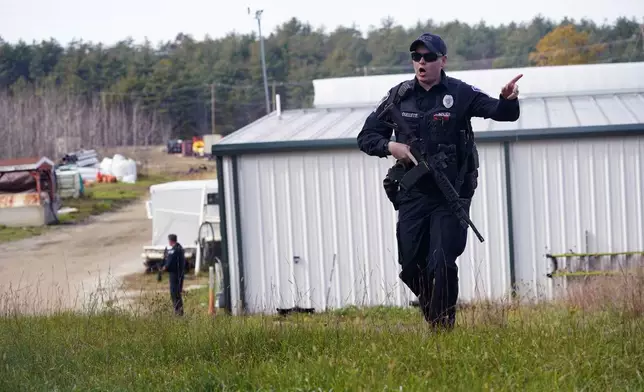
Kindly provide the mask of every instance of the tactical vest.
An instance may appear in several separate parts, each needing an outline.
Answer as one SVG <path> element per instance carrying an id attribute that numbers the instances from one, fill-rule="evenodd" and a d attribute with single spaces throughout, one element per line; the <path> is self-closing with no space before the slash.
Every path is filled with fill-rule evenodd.
<path id="1" fill-rule="evenodd" d="M 397 101 L 400 112 L 423 146 L 423 150 L 427 158 L 442 151 L 448 156 L 447 166 L 443 171 L 462 198 L 471 198 L 477 186 L 478 168 L 479 164 L 477 151 L 470 125 L 467 123 L 467 129 L 459 129 L 458 124 L 463 115 L 455 109 L 461 105 L 453 105 L 454 96 L 451 99 L 452 105 L 449 104 L 450 98 L 445 99 L 446 95 L 439 95 L 433 108 L 426 112 L 422 111 L 417 104 L 417 100 L 413 93 L 413 81 L 406 81 L 394 95 L 393 100 Z M 433 192 L 439 191 L 433 181 L 429 180 L 420 188 L 424 191 Z M 396 141 L 406 143 L 407 136 L 396 131 Z M 447 108 L 444 102 L 451 108 Z"/>

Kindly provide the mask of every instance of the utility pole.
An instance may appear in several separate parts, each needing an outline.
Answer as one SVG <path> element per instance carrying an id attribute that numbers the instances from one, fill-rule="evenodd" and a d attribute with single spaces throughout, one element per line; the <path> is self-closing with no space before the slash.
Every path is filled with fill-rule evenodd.
<path id="1" fill-rule="evenodd" d="M 271 94 L 272 100 L 272 110 L 276 110 L 276 83 L 273 79 L 272 84 L 272 90 Z"/>
<path id="2" fill-rule="evenodd" d="M 211 124 L 212 134 L 216 134 L 215 121 L 215 83 L 212 83 L 211 86 Z"/>
<path id="3" fill-rule="evenodd" d="M 258 23 L 258 31 L 260 42 L 261 61 L 263 77 L 263 81 L 265 93 L 265 97 L 266 111 L 268 115 L 271 110 L 267 79 L 267 73 L 266 69 L 265 56 L 264 41 L 261 29 L 261 16 L 264 10 L 255 10 L 255 17 Z M 250 7 L 248 7 L 248 15 L 251 12 Z"/>

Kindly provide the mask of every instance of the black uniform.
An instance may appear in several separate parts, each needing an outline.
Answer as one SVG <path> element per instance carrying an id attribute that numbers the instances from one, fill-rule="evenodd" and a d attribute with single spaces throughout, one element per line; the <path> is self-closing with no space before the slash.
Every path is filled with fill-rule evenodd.
<path id="1" fill-rule="evenodd" d="M 390 154 L 387 149 L 393 130 L 376 118 L 387 103 L 393 101 L 410 127 L 421 141 L 427 158 L 443 150 L 448 156 L 447 166 L 443 171 L 457 190 L 467 213 L 477 185 L 478 170 L 478 156 L 473 139 L 470 122 L 471 117 L 490 118 L 497 121 L 516 121 L 520 113 L 518 100 L 494 99 L 467 83 L 447 76 L 441 70 L 441 82 L 427 91 L 414 79 L 392 88 L 369 116 L 357 138 L 359 148 L 368 155 L 384 157 Z M 434 325 L 453 326 L 455 319 L 455 307 L 458 296 L 458 271 L 456 260 L 465 250 L 468 229 L 462 227 L 447 205 L 443 196 L 430 175 L 420 179 L 415 187 L 407 191 L 394 185 L 410 166 L 404 167 L 397 163 L 389 172 L 383 184 L 391 201 L 398 212 L 397 235 L 400 263 L 402 267 L 400 278 L 419 299 L 419 303 L 427 321 Z M 405 144 L 405 135 L 396 133 L 396 140 Z M 387 115 L 384 120 L 392 122 Z M 405 92 L 398 96 L 396 92 Z"/>
<path id="2" fill-rule="evenodd" d="M 183 315 L 183 307 L 182 294 L 185 271 L 185 257 L 184 250 L 181 245 L 177 242 L 167 251 L 165 263 L 169 277 L 169 283 L 170 293 L 175 313 L 179 315 Z"/>

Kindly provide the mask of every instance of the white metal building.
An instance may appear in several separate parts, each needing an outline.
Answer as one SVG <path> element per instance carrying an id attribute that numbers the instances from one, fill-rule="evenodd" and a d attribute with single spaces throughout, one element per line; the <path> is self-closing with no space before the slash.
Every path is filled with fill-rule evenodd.
<path id="1" fill-rule="evenodd" d="M 412 295 L 399 280 L 395 234 L 396 213 L 384 194 L 381 181 L 394 160 L 367 156 L 357 149 L 356 137 L 373 106 L 391 86 L 414 75 L 381 76 L 315 80 L 315 109 L 276 111 L 225 137 L 211 149 L 217 157 L 224 259 L 227 264 L 228 308 L 233 312 L 274 312 L 279 307 L 313 307 L 318 311 L 351 305 L 407 305 Z M 644 63 L 594 65 L 452 72 L 448 74 L 477 86 L 493 96 L 515 75 L 521 72 L 521 118 L 515 123 L 500 123 L 473 118 L 481 162 L 479 185 L 471 207 L 472 219 L 487 240 L 481 245 L 471 231 L 466 252 L 459 259 L 460 299 L 465 301 L 482 297 L 494 299 L 506 297 L 514 286 L 523 296 L 549 296 L 547 252 L 587 251 L 608 252 L 644 250 L 642 198 L 644 191 Z"/>

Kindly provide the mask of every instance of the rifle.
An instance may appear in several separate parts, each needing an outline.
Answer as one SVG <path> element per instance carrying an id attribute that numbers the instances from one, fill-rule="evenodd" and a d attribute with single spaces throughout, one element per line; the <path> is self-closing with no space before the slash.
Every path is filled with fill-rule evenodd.
<path id="1" fill-rule="evenodd" d="M 463 228 L 471 227 L 480 242 L 484 242 L 484 239 L 463 208 L 458 193 L 453 186 L 447 177 L 440 169 L 446 168 L 447 155 L 442 151 L 434 155 L 428 160 L 424 159 L 424 155 L 420 145 L 420 141 L 410 129 L 395 104 L 391 101 L 378 116 L 378 119 L 384 122 L 381 118 L 389 112 L 394 124 L 385 122 L 389 126 L 406 134 L 411 153 L 415 166 L 404 175 L 400 182 L 401 187 L 407 190 L 414 186 L 418 180 L 427 174 L 431 174 L 440 190 L 446 199 L 450 208 L 457 218 Z"/>

